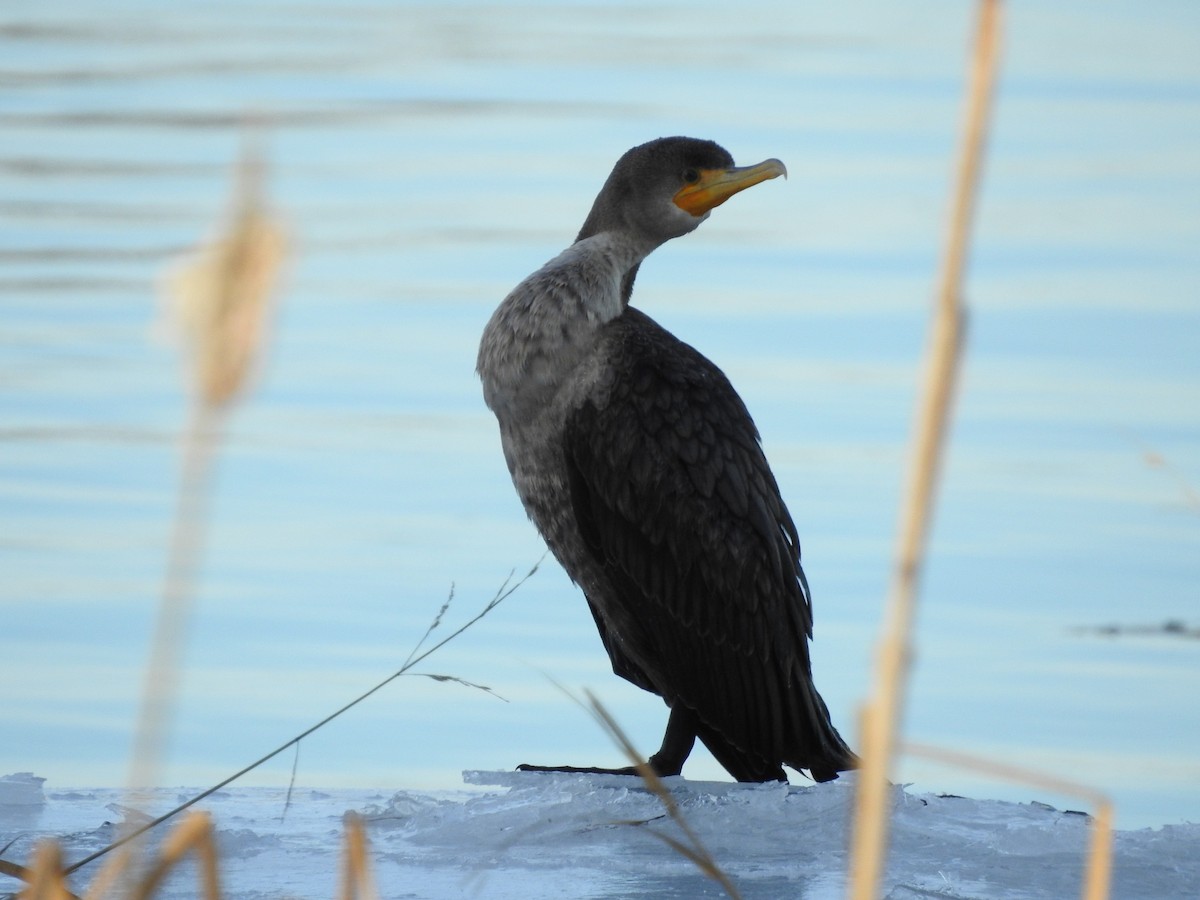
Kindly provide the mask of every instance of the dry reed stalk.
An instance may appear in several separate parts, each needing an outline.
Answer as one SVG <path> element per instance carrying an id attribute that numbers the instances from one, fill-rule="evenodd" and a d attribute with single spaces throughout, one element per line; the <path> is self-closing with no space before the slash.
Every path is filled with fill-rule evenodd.
<path id="1" fill-rule="evenodd" d="M 886 851 L 888 827 L 888 778 L 904 703 L 911 650 L 911 633 L 918 584 L 961 351 L 963 312 L 960 294 L 995 75 L 1001 11 L 1000 0 L 981 0 L 966 106 L 964 131 L 933 324 L 923 398 L 915 429 L 916 448 L 911 461 L 906 500 L 901 509 L 897 554 L 890 594 L 889 617 L 878 652 L 874 695 L 864 709 L 861 728 L 861 769 L 858 780 L 848 895 L 855 900 L 870 900 L 878 894 Z"/>
<path id="2" fill-rule="evenodd" d="M 362 818 L 354 813 L 348 813 L 345 818 L 346 831 L 341 900 L 375 900 L 378 896 L 374 881 L 373 871 L 368 858 L 367 841 Z"/>
<path id="3" fill-rule="evenodd" d="M 191 352 L 194 395 L 189 425 L 185 437 L 178 503 L 173 524 L 165 579 L 146 675 L 130 775 L 130 789 L 153 785 L 167 731 L 167 721 L 178 679 L 178 666 L 202 547 L 213 460 L 225 416 L 233 400 L 246 385 L 263 342 L 269 302 L 283 259 L 285 246 L 282 231 L 265 212 L 262 197 L 263 164 L 254 152 L 246 151 L 238 169 L 233 220 L 227 233 L 202 250 L 196 259 L 177 273 L 170 283 L 177 318 Z"/>
<path id="4" fill-rule="evenodd" d="M 166 573 L 147 667 L 129 774 L 130 795 L 155 783 L 168 728 L 167 723 L 178 679 L 178 667 L 201 548 L 213 458 L 226 411 L 248 381 L 263 341 L 268 306 L 283 260 L 285 246 L 282 231 L 266 213 L 262 199 L 263 164 L 255 153 L 245 152 L 238 172 L 233 221 L 228 233 L 203 250 L 197 260 L 180 271 L 170 285 L 177 317 L 188 342 L 193 361 L 194 399 L 185 441 L 178 502 L 172 529 Z M 57 854 L 62 894 L 67 897 L 64 876 L 82 863 L 63 871 L 58 846 L 40 851 L 38 867 L 30 873 L 32 897 L 56 896 L 46 860 Z M 126 846 L 96 878 L 89 896 L 98 896 L 128 874 L 132 847 Z M 215 864 L 200 845 L 206 871 L 215 886 Z"/>
<path id="5" fill-rule="evenodd" d="M 134 791 L 153 786 L 156 782 L 168 729 L 168 720 L 176 692 L 179 676 L 177 664 L 181 656 L 191 605 L 196 573 L 201 553 L 214 454 L 219 440 L 219 411 L 199 407 L 194 412 L 185 438 L 176 511 L 172 525 L 165 578 L 152 639 L 150 656 L 144 675 L 142 698 L 129 779 L 129 788 Z"/>
<path id="6" fill-rule="evenodd" d="M 901 749 L 906 753 L 961 768 L 975 770 L 999 779 L 1025 784 L 1085 800 L 1093 806 L 1093 813 L 1081 896 L 1083 900 L 1107 900 L 1110 891 L 1112 864 L 1112 830 L 1113 804 L 1107 795 L 1089 786 L 1058 777 L 960 752 L 925 744 L 906 742 Z"/>
<path id="7" fill-rule="evenodd" d="M 132 803 L 137 803 L 138 791 L 157 783 L 179 678 L 179 667 L 204 537 L 214 458 L 226 414 L 237 395 L 245 388 L 264 337 L 267 307 L 282 264 L 285 246 L 281 230 L 265 212 L 262 197 L 262 164 L 256 153 L 245 151 L 238 170 L 233 219 L 228 232 L 199 253 L 197 259 L 179 271 L 169 284 L 177 319 L 189 347 L 193 365 L 193 403 L 185 436 L 177 506 L 173 521 L 164 582 L 146 670 L 128 782 Z M 109 869 L 127 878 L 131 843 Z"/>

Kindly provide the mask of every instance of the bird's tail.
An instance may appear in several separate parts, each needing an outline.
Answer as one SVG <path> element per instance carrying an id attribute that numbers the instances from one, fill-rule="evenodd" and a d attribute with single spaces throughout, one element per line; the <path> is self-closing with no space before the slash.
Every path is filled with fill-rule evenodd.
<path id="1" fill-rule="evenodd" d="M 730 740 L 719 730 L 698 719 L 696 725 L 697 735 L 721 765 L 739 782 L 787 781 L 781 763 L 810 775 L 814 781 L 824 782 L 836 779 L 839 772 L 857 768 L 860 762 L 832 723 L 827 707 L 809 679 L 803 679 L 800 686 L 802 701 L 792 711 L 783 729 L 775 732 L 774 739 L 752 740 L 736 743 Z"/>
<path id="2" fill-rule="evenodd" d="M 814 781 L 824 782 L 836 779 L 839 773 L 859 767 L 859 760 L 843 739 L 833 723 L 827 707 L 810 678 L 801 679 L 802 704 L 798 718 L 784 762 L 793 768 L 808 771 Z"/>

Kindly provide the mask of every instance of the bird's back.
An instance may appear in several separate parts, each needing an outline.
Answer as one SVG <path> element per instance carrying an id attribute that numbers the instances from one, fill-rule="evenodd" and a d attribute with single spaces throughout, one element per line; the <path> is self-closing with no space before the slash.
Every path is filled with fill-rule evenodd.
<path id="1" fill-rule="evenodd" d="M 849 765 L 850 756 L 811 681 L 808 642 L 811 632 L 811 607 L 795 528 L 762 451 L 754 424 L 742 401 L 719 368 L 638 310 L 630 309 L 602 329 L 595 355 L 605 363 L 591 390 L 566 417 L 562 439 L 570 505 L 581 542 L 571 545 L 561 563 L 585 588 L 617 673 L 695 711 L 707 729 L 700 734 L 726 768 L 745 781 L 781 777 L 780 762 L 829 776 Z"/>

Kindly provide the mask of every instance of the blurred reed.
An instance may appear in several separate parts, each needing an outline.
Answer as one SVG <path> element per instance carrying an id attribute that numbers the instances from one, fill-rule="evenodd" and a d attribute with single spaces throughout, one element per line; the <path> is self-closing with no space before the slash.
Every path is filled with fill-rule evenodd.
<path id="1" fill-rule="evenodd" d="M 1106 796 L 1092 788 L 1020 768 L 925 745 L 907 744 L 899 748 L 897 736 L 904 709 L 913 643 L 912 633 L 917 594 L 962 350 L 965 315 L 962 288 L 998 64 L 1002 9 L 1000 0 L 981 0 L 967 92 L 962 142 L 932 326 L 924 389 L 917 417 L 906 498 L 901 509 L 896 563 L 893 572 L 888 615 L 878 652 L 874 693 L 863 709 L 861 723 L 861 758 L 847 887 L 850 900 L 871 900 L 878 897 L 886 858 L 890 818 L 889 773 L 899 750 L 1087 799 L 1095 808 L 1082 891 L 1083 900 L 1102 900 L 1108 896 L 1111 882 L 1112 804 Z"/>
<path id="2" fill-rule="evenodd" d="M 26 879 L 28 885 L 21 895 L 24 900 L 79 900 L 68 890 L 62 870 L 61 849 L 56 841 L 47 841 L 39 844 L 35 851 L 32 863 L 28 871 L 22 870 L 22 876 Z"/>
<path id="3" fill-rule="evenodd" d="M 266 211 L 263 195 L 264 162 L 255 150 L 246 147 L 237 172 L 231 220 L 225 233 L 199 251 L 195 258 L 177 272 L 168 285 L 175 313 L 191 362 L 192 410 L 183 442 L 183 461 L 162 594 L 147 667 L 129 780 L 131 790 L 156 783 L 179 675 L 178 671 L 202 548 L 214 461 L 224 421 L 235 399 L 245 390 L 266 342 L 267 313 L 283 262 L 285 245 L 282 229 Z"/>
<path id="4" fill-rule="evenodd" d="M 373 871 L 369 860 L 367 839 L 361 817 L 354 813 L 348 813 L 345 818 L 345 850 L 344 855 L 341 900 L 376 900 L 378 895 L 375 885 Z"/>
<path id="5" fill-rule="evenodd" d="M 206 813 L 191 813 L 169 832 L 156 855 L 144 872 L 130 878 L 122 895 L 130 900 L 148 900 L 153 897 L 166 878 L 190 856 L 195 855 L 197 863 L 196 876 L 199 886 L 196 896 L 208 900 L 217 900 L 221 897 L 219 857 L 211 819 Z M 69 890 L 60 847 L 57 841 L 50 840 L 39 843 L 29 869 L 9 863 L 5 872 L 24 879 L 26 886 L 19 896 L 21 900 L 100 900 L 108 895 L 129 875 L 130 857 L 124 854 L 116 856 L 92 882 L 81 898 Z M 340 900 L 377 900 L 373 870 L 369 861 L 367 840 L 361 818 L 352 813 L 346 816 Z"/>
<path id="6" fill-rule="evenodd" d="M 215 457 L 225 420 L 235 400 L 246 389 L 265 343 L 267 313 L 283 262 L 285 247 L 282 229 L 265 209 L 263 180 L 265 164 L 247 140 L 236 174 L 231 216 L 225 231 L 171 277 L 168 287 L 175 318 L 190 357 L 192 398 L 189 422 L 183 436 L 182 461 L 175 516 L 172 524 L 164 581 L 145 675 L 128 781 L 131 795 L 158 782 L 167 739 L 206 528 Z M 122 876 L 131 895 L 129 862 L 137 847 L 129 841 L 112 864 Z"/>
<path id="7" fill-rule="evenodd" d="M 874 695 L 866 702 L 861 721 L 861 769 L 858 780 L 848 895 L 855 900 L 870 900 L 878 894 L 887 849 L 889 817 L 889 775 L 896 748 L 896 736 L 903 711 L 911 658 L 912 630 L 917 591 L 961 354 L 964 316 L 961 291 L 997 64 L 1001 9 L 1000 0 L 981 0 L 967 96 L 963 137 L 929 347 L 924 389 L 917 415 L 906 497 L 901 507 L 896 561 L 893 572 L 888 615 L 878 652 Z"/>

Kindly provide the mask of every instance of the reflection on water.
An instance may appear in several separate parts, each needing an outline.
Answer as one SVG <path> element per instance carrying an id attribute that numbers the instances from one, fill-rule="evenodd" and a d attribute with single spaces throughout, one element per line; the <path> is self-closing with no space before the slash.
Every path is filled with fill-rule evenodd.
<path id="1" fill-rule="evenodd" d="M 229 773 L 393 671 L 455 584 L 451 616 L 466 620 L 512 569 L 525 570 L 543 550 L 517 504 L 472 370 L 478 334 L 500 296 L 570 240 L 617 155 L 632 144 L 669 132 L 717 138 L 739 159 L 784 158 L 792 179 L 720 208 L 699 232 L 658 252 L 639 274 L 638 303 L 725 368 L 753 411 L 797 522 L 815 595 L 817 681 L 846 733 L 867 688 L 958 117 L 968 7 L 768 4 L 732 18 L 716 7 L 533 6 L 213 4 L 170 11 L 133 1 L 0 12 L 0 310 L 0 513 L 6 619 L 0 770 L 34 770 L 54 784 L 113 784 L 122 777 L 171 511 L 185 405 L 175 351 L 150 335 L 166 267 L 210 234 L 224 212 L 244 122 L 266 125 L 272 196 L 298 247 L 268 368 L 256 395 L 236 416 L 223 458 L 170 779 L 195 784 Z M 909 724 L 913 737 L 1048 768 L 1113 790 L 1124 827 L 1194 818 L 1200 790 L 1197 645 L 1156 636 L 1090 637 L 1078 627 L 1194 620 L 1200 521 L 1180 484 L 1200 486 L 1200 174 L 1200 62 L 1190 45 L 1200 7 L 1014 8 L 969 296 L 972 316 L 968 361 L 920 619 L 921 649 Z M 304 744 L 299 777 L 309 784 L 454 784 L 462 768 L 501 768 L 533 756 L 583 762 L 616 755 L 543 677 L 595 687 L 643 747 L 659 738 L 662 704 L 613 679 L 580 596 L 550 564 L 487 619 L 429 661 L 432 669 L 490 685 L 512 703 L 421 679 L 405 682 Z M 1029 799 L 1025 792 L 910 763 L 902 774 L 927 788 Z M 1144 462 L 1144 447 L 1169 461 L 1176 476 Z M 284 782 L 288 764 L 254 776 Z"/>

